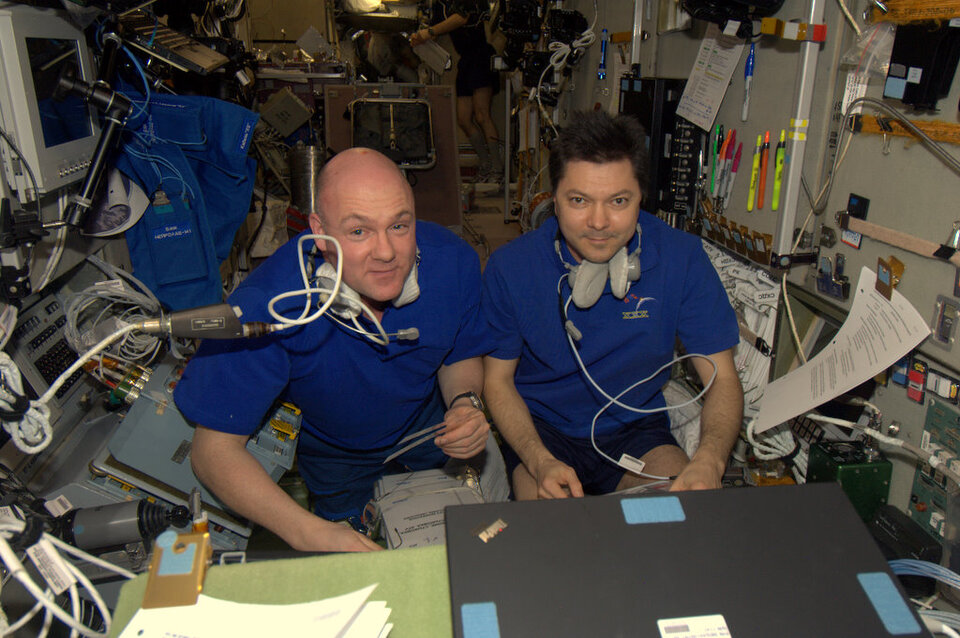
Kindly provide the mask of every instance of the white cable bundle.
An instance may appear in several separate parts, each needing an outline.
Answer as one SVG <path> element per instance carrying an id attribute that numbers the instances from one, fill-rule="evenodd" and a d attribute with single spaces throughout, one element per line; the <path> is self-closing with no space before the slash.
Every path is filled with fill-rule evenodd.
<path id="1" fill-rule="evenodd" d="M 531 99 L 535 97 L 541 112 L 543 112 L 543 105 L 541 99 L 541 88 L 547 73 L 552 70 L 558 73 L 562 71 L 571 52 L 580 51 L 592 45 L 596 38 L 594 29 L 598 19 L 599 8 L 596 0 L 594 0 L 595 15 L 592 23 L 582 34 L 569 45 L 563 42 L 555 41 L 549 44 L 548 49 L 551 53 L 549 63 L 544 69 L 539 79 L 535 92 L 531 94 Z M 553 128 L 552 118 L 548 121 Z"/>
<path id="2" fill-rule="evenodd" d="M 72 582 L 69 586 L 72 613 L 68 613 L 54 601 L 53 591 L 48 587 L 42 589 L 34 581 L 8 541 L 15 535 L 22 532 L 26 526 L 23 521 L 4 519 L 0 524 L 0 557 L 10 575 L 14 578 L 37 600 L 37 604 L 19 619 L 5 628 L 2 635 L 11 635 L 32 619 L 42 607 L 45 614 L 44 624 L 38 636 L 42 638 L 47 635 L 53 616 L 71 628 L 71 637 L 79 635 L 94 637 L 106 636 L 110 633 L 111 616 L 108 608 L 97 590 L 85 575 L 70 561 L 62 560 L 56 550 L 62 551 L 129 579 L 134 578 L 135 574 L 80 550 L 47 533 L 43 533 L 38 543 L 45 543 L 45 549 L 52 553 L 56 563 L 69 573 Z M 104 621 L 104 632 L 95 631 L 80 621 L 79 592 L 77 582 L 81 585 L 96 605 Z"/>
<path id="3" fill-rule="evenodd" d="M 106 337 L 81 356 L 54 381 L 40 398 L 29 403 L 29 408 L 20 420 L 2 419 L 3 427 L 10 433 L 12 441 L 20 451 L 29 454 L 35 454 L 46 448 L 51 442 L 52 429 L 49 423 L 50 410 L 47 405 L 59 389 L 73 373 L 119 338 L 136 329 L 137 325 L 131 324 L 118 329 Z M 23 399 L 22 381 L 19 370 L 11 358 L 4 352 L 0 351 L 0 370 L 3 376 L 0 385 L 0 409 L 13 410 L 18 398 Z"/>
<path id="4" fill-rule="evenodd" d="M 67 296 L 64 303 L 65 325 L 64 332 L 69 345 L 77 352 L 82 352 L 101 336 L 120 327 L 155 317 L 161 312 L 161 304 L 152 292 L 134 276 L 106 262 L 94 254 L 87 259 L 108 276 L 110 281 L 96 283 L 79 292 Z M 145 365 L 149 364 L 159 351 L 163 340 L 155 335 L 143 334 L 127 334 L 111 351 L 120 358 L 129 362 L 138 361 Z M 94 313 L 89 329 L 83 335 L 80 331 L 80 323 Z"/>
<path id="5" fill-rule="evenodd" d="M 51 428 L 49 424 L 50 409 L 44 404 L 41 405 L 31 405 L 19 420 L 3 419 L 3 427 L 8 432 L 16 447 L 24 453 L 33 454 L 40 452 L 49 445 L 51 438 Z M 0 351 L 0 407 L 11 412 L 19 399 L 25 402 L 22 380 L 19 370 L 15 363 L 5 351 Z"/>

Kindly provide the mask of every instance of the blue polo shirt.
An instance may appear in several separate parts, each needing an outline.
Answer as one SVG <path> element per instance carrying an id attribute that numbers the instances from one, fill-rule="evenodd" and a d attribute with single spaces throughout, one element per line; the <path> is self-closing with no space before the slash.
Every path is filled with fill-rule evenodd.
<path id="1" fill-rule="evenodd" d="M 576 346 L 591 376 L 612 397 L 672 360 L 677 338 L 690 353 L 713 354 L 736 346 L 739 340 L 736 317 L 720 281 L 702 247 L 700 238 L 670 227 L 651 214 L 641 211 L 641 276 L 629 288 L 624 300 L 610 294 L 609 281 L 601 298 L 593 307 L 580 310 L 571 302 L 567 314 L 584 336 Z M 516 239 L 494 252 L 484 270 L 482 308 L 496 346 L 490 355 L 503 360 L 519 359 L 514 384 L 533 415 L 574 438 L 588 438 L 593 415 L 608 402 L 586 381 L 568 345 L 560 309 L 571 293 L 565 279 L 558 294 L 558 280 L 567 272 L 554 247 L 559 225 L 552 217 L 539 228 Z M 670 368 L 619 399 L 632 406 L 648 409 L 665 405 L 661 389 L 669 378 Z M 612 405 L 597 422 L 596 433 L 606 433 L 638 420 L 642 416 Z M 576 263 L 561 239 L 561 249 L 567 264 Z M 637 236 L 629 247 L 636 248 Z"/>
<path id="2" fill-rule="evenodd" d="M 491 343 L 479 313 L 480 284 L 479 261 L 474 250 L 449 230 L 429 222 L 417 221 L 416 237 L 420 255 L 419 276 L 420 296 L 407 306 L 386 308 L 381 321 L 387 333 L 414 326 L 420 331 L 416 341 L 393 341 L 382 347 L 322 316 L 311 323 L 254 339 L 205 341 L 187 367 L 173 397 L 185 417 L 208 428 L 235 434 L 252 434 L 277 398 L 290 401 L 302 409 L 304 429 L 328 444 L 351 450 L 365 450 L 393 445 L 416 419 L 420 410 L 434 395 L 437 385 L 436 374 L 441 366 L 488 353 Z M 230 296 L 229 303 L 240 306 L 244 321 L 273 321 L 267 310 L 268 300 L 281 292 L 301 288 L 296 242 L 294 238 L 261 265 Z M 284 316 L 297 317 L 303 306 L 303 296 L 276 305 Z"/>

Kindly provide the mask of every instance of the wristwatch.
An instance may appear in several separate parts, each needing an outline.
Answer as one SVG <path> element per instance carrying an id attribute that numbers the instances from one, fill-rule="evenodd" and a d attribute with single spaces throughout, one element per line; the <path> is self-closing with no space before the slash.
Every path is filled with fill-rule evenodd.
<path id="1" fill-rule="evenodd" d="M 431 38 L 436 38 L 436 34 L 433 27 L 432 26 L 427 28 L 427 31 Z"/>
<path id="2" fill-rule="evenodd" d="M 465 398 L 469 400 L 474 408 L 483 411 L 484 409 L 484 405 L 480 397 L 474 391 L 467 391 L 456 396 L 450 401 L 449 406 L 452 408 L 457 401 Z"/>

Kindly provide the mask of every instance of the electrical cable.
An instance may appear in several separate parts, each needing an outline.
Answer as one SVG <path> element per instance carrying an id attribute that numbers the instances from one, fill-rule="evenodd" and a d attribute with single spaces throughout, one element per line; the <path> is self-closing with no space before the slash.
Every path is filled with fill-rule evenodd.
<path id="1" fill-rule="evenodd" d="M 837 0 L 837 4 L 838 3 L 843 14 L 851 26 L 854 30 L 858 38 L 862 37 L 862 31 L 843 0 Z"/>
<path id="2" fill-rule="evenodd" d="M 923 619 L 932 618 L 938 620 L 944 625 L 949 626 L 955 630 L 960 628 L 960 614 L 941 610 L 931 609 L 920 609 L 918 612 Z"/>
<path id="3" fill-rule="evenodd" d="M 38 292 L 44 289 L 52 279 L 61 260 L 64 251 L 66 239 L 67 225 L 63 224 L 58 227 L 56 240 L 54 248 L 47 260 L 46 266 L 38 284 L 34 288 L 34 292 Z M 61 189 L 58 193 L 58 221 L 63 222 L 65 218 L 65 215 L 69 198 L 66 189 Z"/>
<path id="4" fill-rule="evenodd" d="M 58 561 L 68 570 L 75 581 L 70 587 L 72 591 L 70 595 L 72 616 L 67 614 L 54 600 L 50 589 L 44 591 L 37 585 L 11 547 L 8 539 L 14 534 L 18 534 L 25 529 L 25 523 L 21 521 L 14 522 L 6 521 L 0 523 L 0 558 L 9 572 L 45 609 L 47 615 L 51 614 L 69 627 L 72 631 L 84 636 L 99 637 L 109 634 L 111 619 L 110 612 L 101 595 L 86 576 L 71 561 Z M 79 599 L 77 595 L 77 582 L 83 588 L 93 601 L 103 620 L 104 628 L 102 632 L 93 630 L 79 621 Z M 77 557 L 115 572 L 127 578 L 133 578 L 134 574 L 100 559 L 69 545 L 49 534 L 43 533 L 41 538 L 52 544 L 54 549 L 63 549 Z M 32 618 L 36 613 L 36 606 L 26 613 Z M 23 624 L 20 619 L 10 627 L 20 628 Z M 41 633 L 45 635 L 49 627 L 49 619 Z"/>
<path id="5" fill-rule="evenodd" d="M 595 425 L 601 415 L 609 408 L 614 405 L 631 412 L 639 414 L 653 414 L 681 408 L 697 402 L 708 392 L 717 376 L 719 369 L 717 363 L 708 356 L 696 353 L 690 353 L 679 356 L 661 366 L 647 377 L 630 385 L 615 396 L 608 394 L 593 378 L 588 371 L 580 356 L 570 332 L 565 330 L 565 334 L 569 345 L 580 370 L 592 387 L 608 401 L 594 416 L 591 423 L 590 436 L 593 447 L 602 457 L 617 465 L 646 478 L 657 480 L 668 480 L 673 477 L 663 477 L 649 474 L 639 471 L 632 467 L 626 467 L 602 451 L 597 445 L 595 439 Z M 713 369 L 710 377 L 705 383 L 702 391 L 687 401 L 677 404 L 648 409 L 640 408 L 621 402 L 620 398 L 637 387 L 649 381 L 674 364 L 684 359 L 700 358 L 704 359 L 710 363 Z M 565 272 L 558 280 L 558 294 L 562 293 L 562 283 L 570 274 Z M 567 310 L 572 300 L 572 293 L 567 299 L 564 305 L 564 317 L 567 317 Z"/>
<path id="6" fill-rule="evenodd" d="M 318 234 L 304 234 L 298 240 L 298 258 L 303 288 L 278 294 L 268 302 L 268 312 L 278 323 L 273 325 L 273 330 L 280 330 L 309 323 L 324 315 L 337 299 L 340 293 L 343 275 L 342 250 L 339 242 L 331 236 Z M 310 282 L 304 257 L 303 242 L 311 240 L 321 239 L 333 243 L 337 257 L 336 274 L 333 288 L 314 288 Z M 382 325 L 372 310 L 358 298 L 352 301 L 359 305 L 377 330 L 376 334 L 367 331 L 358 322 L 357 317 L 351 318 L 356 328 L 348 325 L 333 315 L 328 315 L 328 318 L 380 345 L 388 346 L 390 336 L 401 336 L 400 333 L 386 333 Z M 283 299 L 305 295 L 304 307 L 299 317 L 292 319 L 279 314 L 275 309 L 275 304 Z M 322 298 L 327 297 L 313 314 L 308 315 L 313 293 Z"/>
<path id="7" fill-rule="evenodd" d="M 543 114 L 555 135 L 559 135 L 552 118 L 546 112 L 541 100 L 542 85 L 547 73 L 552 70 L 558 73 L 562 71 L 571 52 L 579 52 L 593 44 L 596 38 L 594 30 L 598 20 L 599 10 L 597 0 L 594 0 L 595 15 L 592 23 L 586 30 L 582 32 L 580 37 L 574 40 L 570 45 L 557 41 L 551 42 L 548 46 L 548 50 L 552 52 L 548 64 L 544 69 L 539 78 L 535 93 L 530 96 L 535 98 L 539 108 L 539 112 Z"/>
<path id="8" fill-rule="evenodd" d="M 0 408 L 7 410 L 9 416 L 4 416 L 2 423 L 4 429 L 9 433 L 14 444 L 22 453 L 35 454 L 46 448 L 52 440 L 52 429 L 49 422 L 50 410 L 48 403 L 69 377 L 91 359 L 119 338 L 139 327 L 134 324 L 129 324 L 116 330 L 82 355 L 57 378 L 40 398 L 26 404 L 22 386 L 22 380 L 17 366 L 6 352 L 0 351 Z"/>
<path id="9" fill-rule="evenodd" d="M 37 210 L 38 220 L 42 221 L 42 208 L 40 202 L 40 193 L 37 180 L 30 166 L 25 157 L 16 144 L 2 127 L 0 127 L 0 135 L 11 149 L 19 158 L 32 184 L 34 192 L 35 203 Z M 25 193 L 23 199 L 28 199 Z"/>
<path id="10" fill-rule="evenodd" d="M 90 323 L 86 334 L 96 334 L 103 320 L 108 314 L 117 323 L 135 323 L 155 316 L 161 312 L 162 305 L 150 289 L 131 274 L 108 263 L 94 254 L 86 259 L 109 277 L 110 281 L 98 282 L 76 293 L 68 295 L 64 301 L 64 314 L 66 322 L 63 330 L 68 343 L 76 352 L 82 352 L 88 345 L 79 329 L 81 319 L 99 306 L 99 312 Z M 119 357 L 130 362 L 138 361 L 147 366 L 157 355 L 163 342 L 154 334 L 127 334 L 112 351 Z M 134 288 L 128 288 L 127 282 Z"/>

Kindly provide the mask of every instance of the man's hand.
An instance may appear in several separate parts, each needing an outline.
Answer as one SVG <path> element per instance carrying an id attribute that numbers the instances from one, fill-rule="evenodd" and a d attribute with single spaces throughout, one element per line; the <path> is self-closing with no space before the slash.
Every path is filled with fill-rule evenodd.
<path id="1" fill-rule="evenodd" d="M 699 460 L 695 456 L 680 473 L 670 487 L 670 491 L 681 491 L 715 489 L 721 488 L 722 470 L 718 471 L 717 466 L 709 461 Z"/>
<path id="2" fill-rule="evenodd" d="M 377 551 L 382 550 L 382 547 L 364 535 L 343 524 L 334 523 L 315 516 L 315 524 L 306 529 L 302 530 L 302 535 L 290 546 L 299 551 L 354 552 Z"/>
<path id="3" fill-rule="evenodd" d="M 468 459 L 477 455 L 485 448 L 490 428 L 483 412 L 464 401 L 457 403 L 445 413 L 444 421 L 445 427 L 443 434 L 435 438 L 435 443 L 444 453 L 453 458 Z"/>
<path id="4" fill-rule="evenodd" d="M 537 482 L 538 498 L 548 499 L 555 498 L 584 497 L 582 486 L 573 468 L 555 458 L 552 458 L 539 462 L 534 477 Z"/>

